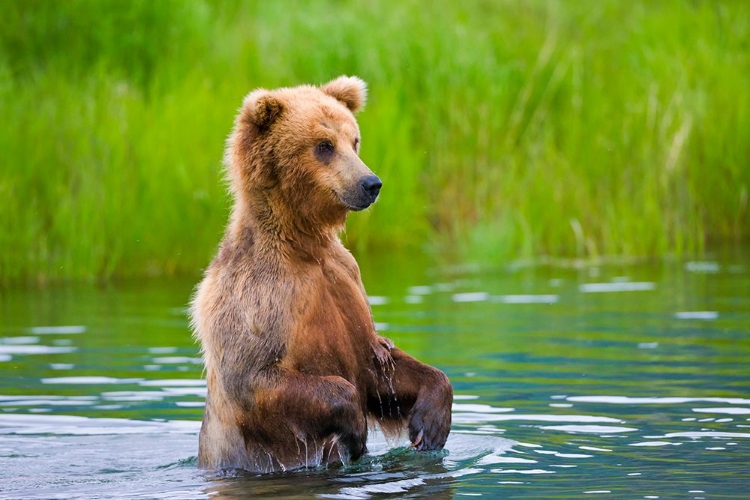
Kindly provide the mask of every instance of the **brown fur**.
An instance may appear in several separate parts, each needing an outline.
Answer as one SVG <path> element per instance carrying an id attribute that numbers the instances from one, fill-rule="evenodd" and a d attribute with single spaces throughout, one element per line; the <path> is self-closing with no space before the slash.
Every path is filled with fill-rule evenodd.
<path id="1" fill-rule="evenodd" d="M 349 211 L 362 209 L 375 199 L 363 193 L 363 179 L 376 179 L 358 156 L 359 130 L 352 114 L 365 104 L 365 83 L 355 77 L 341 77 L 319 88 L 308 86 L 251 92 L 245 99 L 228 142 L 225 161 L 234 201 L 231 219 L 217 255 L 208 268 L 192 302 L 191 312 L 195 334 L 202 344 L 208 387 L 205 413 L 199 441 L 199 466 L 206 468 L 240 468 L 255 471 L 276 471 L 359 458 L 365 451 L 368 416 L 390 432 L 407 426 L 411 442 L 420 450 L 442 448 L 449 432 L 452 389 L 445 374 L 413 359 L 376 332 L 356 262 L 337 237 Z M 327 141 L 332 147 L 332 153 L 319 144 Z"/>

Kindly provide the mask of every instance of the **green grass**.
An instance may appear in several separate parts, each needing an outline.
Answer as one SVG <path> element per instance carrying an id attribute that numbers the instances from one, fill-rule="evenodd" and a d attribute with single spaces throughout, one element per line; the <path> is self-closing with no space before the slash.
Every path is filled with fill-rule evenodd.
<path id="1" fill-rule="evenodd" d="M 750 3 L 730 1 L 583 1 L 355 2 L 333 1 L 292 2 L 110 1 L 87 0 L 49 1 L 7 0 L 0 3 L 0 200 L 0 284 L 197 272 L 209 262 L 226 222 L 228 201 L 220 170 L 223 145 L 242 97 L 252 88 L 324 82 L 340 74 L 357 74 L 370 84 L 370 101 L 359 119 L 363 135 L 363 159 L 385 182 L 380 201 L 371 211 L 351 216 L 344 240 L 359 253 L 429 245 L 450 260 L 501 260 L 544 255 L 568 257 L 695 255 L 715 240 L 743 241 L 750 230 Z"/>

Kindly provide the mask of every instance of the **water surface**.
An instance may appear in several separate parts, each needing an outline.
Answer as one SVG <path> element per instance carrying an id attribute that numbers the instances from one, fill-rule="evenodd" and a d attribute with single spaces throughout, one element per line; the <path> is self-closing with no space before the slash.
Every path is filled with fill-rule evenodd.
<path id="1" fill-rule="evenodd" d="M 750 498 L 750 259 L 734 256 L 699 261 L 604 265 L 518 264 L 506 267 L 417 265 L 413 255 L 360 260 L 378 328 L 411 354 L 446 371 L 455 387 L 452 434 L 443 453 L 418 454 L 401 443 L 388 443 L 376 432 L 370 437 L 370 455 L 351 465 L 264 476 L 234 473 L 209 476 L 196 468 L 197 438 L 205 394 L 201 362 L 187 326 L 185 306 L 195 280 L 116 285 L 1 292 L 0 315 L 0 498 L 226 498 L 257 497 L 378 498 L 483 496 L 493 498 Z"/>

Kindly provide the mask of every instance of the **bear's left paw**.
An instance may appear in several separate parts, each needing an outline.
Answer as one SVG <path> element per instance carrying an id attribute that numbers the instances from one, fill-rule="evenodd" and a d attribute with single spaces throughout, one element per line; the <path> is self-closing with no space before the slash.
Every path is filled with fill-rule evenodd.
<path id="1" fill-rule="evenodd" d="M 379 336 L 377 345 L 373 345 L 374 357 L 380 366 L 383 367 L 393 368 L 394 364 L 390 351 L 396 346 L 390 339 Z"/>
<path id="2" fill-rule="evenodd" d="M 445 383 L 434 386 L 421 395 L 411 410 L 409 422 L 409 438 L 413 447 L 419 451 L 425 451 L 443 449 L 450 431 L 451 421 L 452 389 L 446 378 Z"/>
<path id="3" fill-rule="evenodd" d="M 450 411 L 445 411 L 441 409 L 419 407 L 415 406 L 412 411 L 411 418 L 409 424 L 409 438 L 414 448 L 419 451 L 423 451 L 438 450 L 443 448 L 446 442 L 450 429 Z"/>

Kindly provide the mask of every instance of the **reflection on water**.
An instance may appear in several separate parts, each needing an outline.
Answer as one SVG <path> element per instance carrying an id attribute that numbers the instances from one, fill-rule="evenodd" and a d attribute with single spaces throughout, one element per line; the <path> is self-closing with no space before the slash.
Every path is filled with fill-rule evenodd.
<path id="1" fill-rule="evenodd" d="M 742 258 L 649 265 L 566 266 L 521 264 L 507 269 L 418 267 L 413 260 L 360 259 L 378 328 L 405 350 L 446 371 L 454 385 L 453 430 L 444 452 L 421 454 L 372 432 L 368 455 L 354 464 L 265 476 L 232 471 L 209 475 L 196 468 L 197 437 L 206 389 L 198 353 L 188 330 L 184 307 L 194 281 L 96 288 L 76 287 L 55 290 L 2 292 L 0 311 L 0 498 L 232 498 L 259 497 L 378 498 L 479 496 L 517 498 L 737 498 L 746 497 L 750 455 L 750 264 Z"/>

